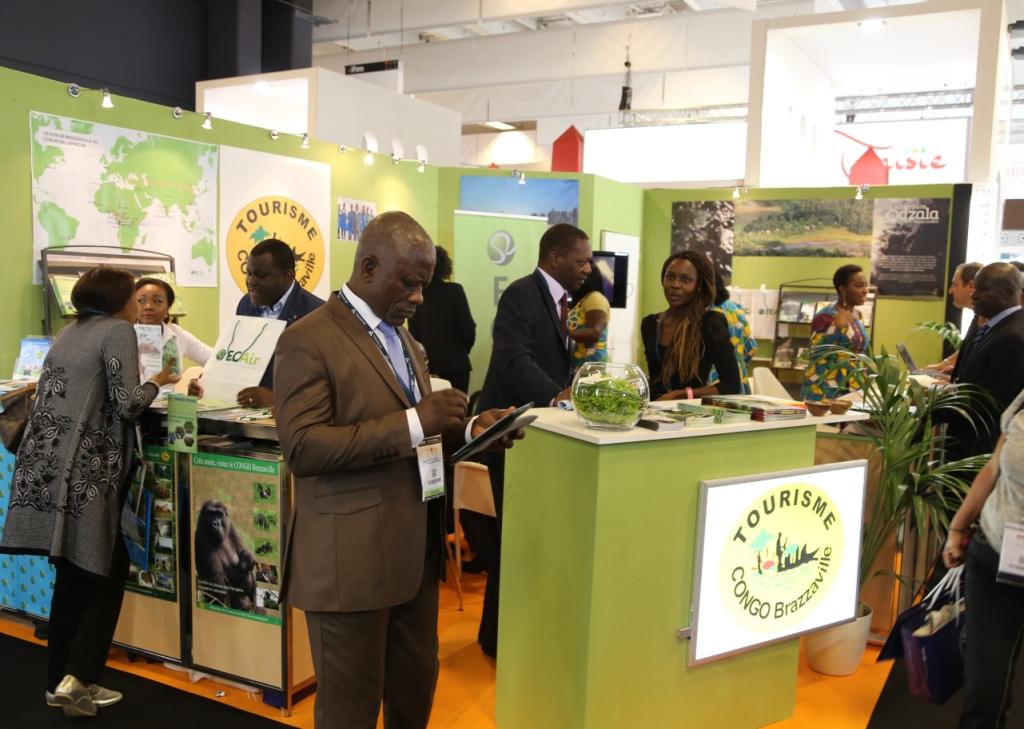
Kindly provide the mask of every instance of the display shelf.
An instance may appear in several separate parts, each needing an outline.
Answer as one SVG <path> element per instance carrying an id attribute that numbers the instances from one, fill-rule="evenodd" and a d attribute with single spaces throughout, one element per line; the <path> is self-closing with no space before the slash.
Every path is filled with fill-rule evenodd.
<path id="1" fill-rule="evenodd" d="M 781 283 L 779 287 L 779 303 L 772 344 L 771 368 L 783 385 L 796 385 L 797 390 L 807 363 L 800 360 L 810 346 L 812 322 L 816 314 L 835 300 L 835 290 L 829 279 L 815 278 Z M 875 310 L 875 287 L 869 287 L 866 303 L 856 308 L 869 332 L 873 330 Z"/>
<path id="2" fill-rule="evenodd" d="M 125 269 L 137 277 L 153 276 L 172 281 L 175 270 L 173 256 L 156 252 L 125 250 L 115 246 L 97 245 L 42 248 L 40 262 L 43 298 L 43 332 L 48 336 L 53 336 L 55 327 L 54 323 L 57 318 L 66 318 L 75 314 L 70 299 L 70 294 L 79 276 L 87 270 L 96 266 L 103 265 Z M 177 316 L 182 315 L 185 311 L 177 301 L 177 311 L 171 313 Z"/>

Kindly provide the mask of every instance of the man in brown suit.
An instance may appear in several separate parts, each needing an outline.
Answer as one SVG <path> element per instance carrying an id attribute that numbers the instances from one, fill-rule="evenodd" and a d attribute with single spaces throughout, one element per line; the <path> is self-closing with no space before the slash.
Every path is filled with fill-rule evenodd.
<path id="1" fill-rule="evenodd" d="M 435 258 L 433 242 L 420 225 L 404 212 L 389 212 L 376 217 L 361 234 L 351 279 L 326 304 L 293 325 L 280 338 L 276 351 L 274 400 L 280 441 L 295 481 L 295 510 L 289 529 L 283 588 L 290 605 L 305 610 L 318 685 L 315 712 L 316 728 L 374 729 L 382 701 L 386 729 L 422 729 L 427 726 L 438 672 L 437 639 L 438 582 L 443 561 L 443 499 L 424 502 L 415 447 L 427 436 L 442 435 L 452 446 L 466 442 L 507 411 L 491 410 L 468 422 L 466 394 L 451 389 L 432 394 L 423 359 L 403 324 L 422 301 L 422 289 L 431 279 Z"/>

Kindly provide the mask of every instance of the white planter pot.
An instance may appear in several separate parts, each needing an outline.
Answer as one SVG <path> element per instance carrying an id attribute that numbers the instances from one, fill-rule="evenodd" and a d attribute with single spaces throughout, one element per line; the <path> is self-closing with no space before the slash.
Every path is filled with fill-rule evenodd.
<path id="1" fill-rule="evenodd" d="M 857 670 L 866 647 L 870 630 L 872 613 L 869 606 L 862 604 L 860 608 L 860 616 L 851 622 L 806 635 L 804 639 L 806 656 L 811 668 L 820 673 L 836 676 L 850 676 Z"/>

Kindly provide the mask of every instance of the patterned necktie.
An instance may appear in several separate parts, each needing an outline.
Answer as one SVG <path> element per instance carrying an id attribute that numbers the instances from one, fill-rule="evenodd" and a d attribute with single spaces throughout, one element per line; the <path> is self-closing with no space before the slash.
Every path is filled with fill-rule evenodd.
<path id="1" fill-rule="evenodd" d="M 409 378 L 408 369 L 405 362 L 405 357 L 400 338 L 394 327 L 382 320 L 377 328 L 384 336 L 386 348 L 392 367 L 410 401 L 415 403 L 416 399 Z"/>
<path id="2" fill-rule="evenodd" d="M 987 333 L 990 329 L 990 324 L 987 323 L 978 328 L 976 333 L 974 341 L 974 345 L 976 346 L 981 343 L 981 342 Z"/>
<path id="3" fill-rule="evenodd" d="M 562 329 L 563 339 L 568 333 L 567 321 L 568 313 L 568 300 L 567 293 L 563 293 L 559 303 L 560 307 L 559 312 Z"/>

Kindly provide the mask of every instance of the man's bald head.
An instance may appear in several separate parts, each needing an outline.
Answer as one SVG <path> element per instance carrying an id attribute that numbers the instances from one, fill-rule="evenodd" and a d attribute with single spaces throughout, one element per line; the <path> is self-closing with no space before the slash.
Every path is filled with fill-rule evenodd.
<path id="1" fill-rule="evenodd" d="M 972 296 L 976 313 L 987 318 L 992 318 L 1004 310 L 1019 304 L 1023 279 L 1020 271 L 1008 262 L 996 262 L 984 266 L 976 275 L 974 281 L 974 292 Z"/>
<path id="2" fill-rule="evenodd" d="M 361 260 L 367 256 L 384 257 L 399 255 L 406 252 L 411 248 L 425 246 L 433 248 L 433 242 L 427 232 L 416 220 L 406 213 L 399 211 L 389 211 L 375 217 L 362 232 L 357 246 L 353 274 L 358 269 Z"/>
<path id="3" fill-rule="evenodd" d="M 375 314 L 393 325 L 400 325 L 414 313 L 416 308 L 422 301 L 422 289 L 430 282 L 435 262 L 435 247 L 430 237 L 420 224 L 405 212 L 393 211 L 378 215 L 367 225 L 359 239 L 352 274 L 348 283 L 349 288 L 372 308 Z"/>

